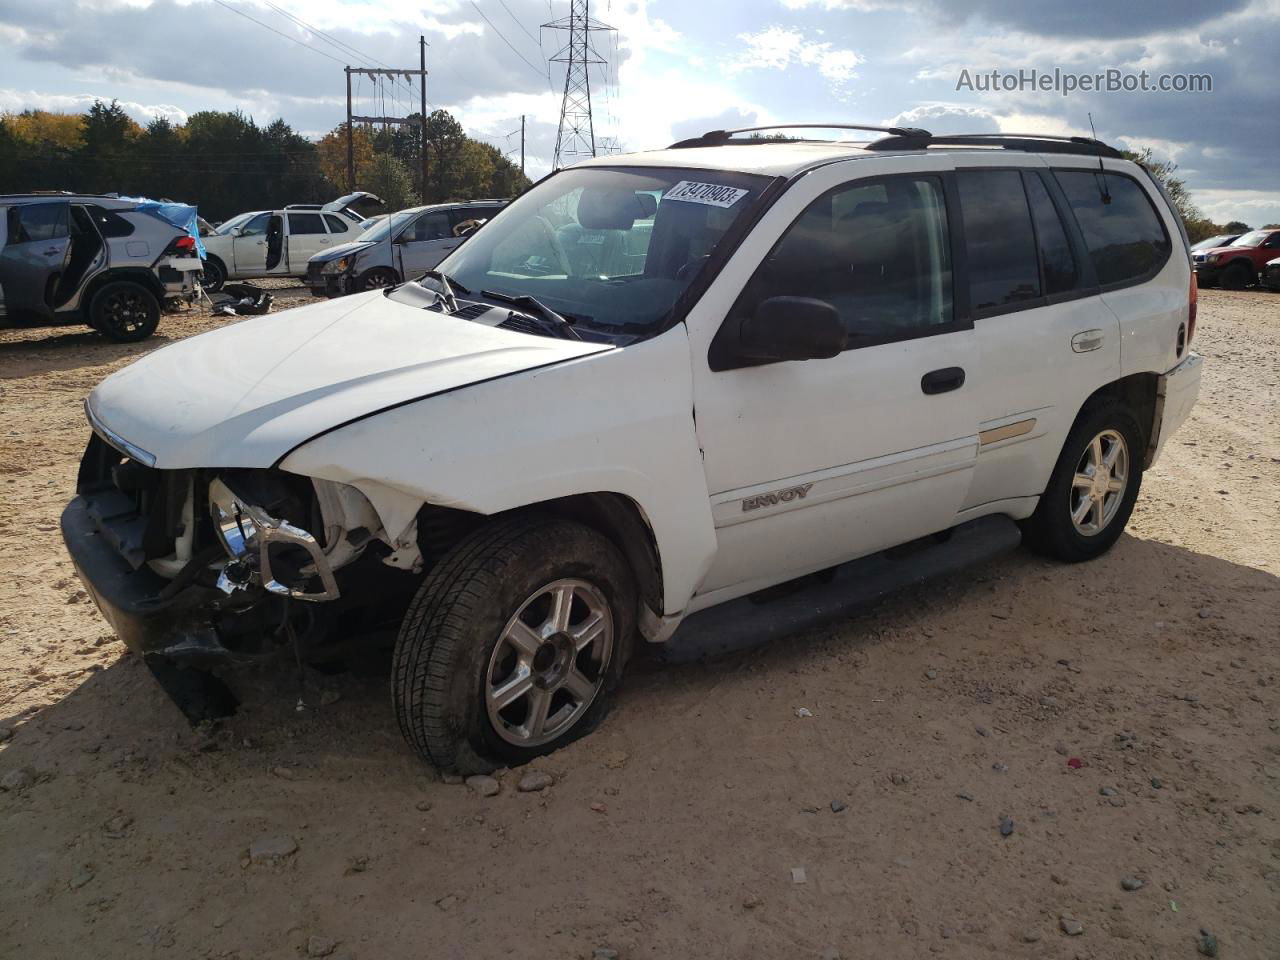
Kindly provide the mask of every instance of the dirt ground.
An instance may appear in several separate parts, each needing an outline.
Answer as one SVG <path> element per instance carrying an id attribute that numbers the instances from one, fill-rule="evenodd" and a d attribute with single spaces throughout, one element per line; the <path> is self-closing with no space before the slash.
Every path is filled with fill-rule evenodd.
<path id="1" fill-rule="evenodd" d="M 1129 531 L 1102 561 L 1066 568 L 1020 552 L 899 595 L 837 625 L 704 664 L 638 664 L 601 731 L 537 764 L 556 780 L 544 793 L 518 793 L 511 773 L 492 799 L 446 783 L 409 753 L 395 726 L 383 677 L 342 675 L 324 680 L 336 702 L 294 712 L 295 678 L 286 671 L 244 681 L 245 707 L 216 734 L 195 734 L 106 627 L 75 581 L 56 529 L 87 434 L 80 401 L 100 378 L 150 349 L 222 322 L 199 316 L 166 318 L 156 339 L 119 347 L 79 330 L 0 333 L 0 738 L 0 776 L 14 788 L 0 794 L 0 956 L 135 958 L 590 958 L 599 947 L 633 958 L 1006 957 L 1195 958 L 1201 927 L 1215 935 L 1222 958 L 1280 958 L 1280 294 L 1204 291 L 1197 348 L 1208 357 L 1201 403 L 1147 481 Z M 1084 933 L 1068 937 L 1059 918 L 1079 921 Z"/>

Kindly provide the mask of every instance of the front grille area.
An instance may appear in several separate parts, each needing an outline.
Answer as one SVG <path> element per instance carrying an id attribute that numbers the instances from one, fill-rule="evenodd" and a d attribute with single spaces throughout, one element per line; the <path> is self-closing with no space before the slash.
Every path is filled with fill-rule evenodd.
<path id="1" fill-rule="evenodd" d="M 321 262 L 311 261 L 308 264 L 305 276 L 305 281 L 309 286 L 320 282 L 322 276 L 321 272 L 325 264 Z"/>
<path id="2" fill-rule="evenodd" d="M 88 511 L 99 534 L 136 570 L 149 561 L 173 555 L 175 540 L 184 533 L 183 509 L 191 487 L 194 470 L 161 470 L 147 466 L 122 454 L 94 434 L 81 463 L 76 491 L 85 497 Z"/>

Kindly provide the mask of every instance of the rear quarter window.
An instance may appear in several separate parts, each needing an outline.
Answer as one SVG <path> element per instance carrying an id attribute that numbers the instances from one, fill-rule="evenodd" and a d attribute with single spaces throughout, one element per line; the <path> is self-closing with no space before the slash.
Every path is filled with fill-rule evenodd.
<path id="1" fill-rule="evenodd" d="M 128 237 L 134 233 L 134 225 L 122 216 L 114 212 L 96 205 L 86 205 L 85 209 L 91 217 L 100 234 L 106 238 Z"/>
<path id="2" fill-rule="evenodd" d="M 1169 258 L 1173 245 L 1146 191 L 1133 179 L 1125 175 L 1109 172 L 1055 170 L 1054 175 L 1063 190 L 1083 236 L 1100 285 L 1106 286 L 1141 282 L 1156 273 Z"/>

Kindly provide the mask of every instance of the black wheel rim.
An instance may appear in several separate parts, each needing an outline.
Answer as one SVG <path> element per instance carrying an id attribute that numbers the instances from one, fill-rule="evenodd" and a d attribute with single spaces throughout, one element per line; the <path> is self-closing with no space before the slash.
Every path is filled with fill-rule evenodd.
<path id="1" fill-rule="evenodd" d="M 149 313 L 144 296 L 139 291 L 116 291 L 108 295 L 103 306 L 103 315 L 107 328 L 120 335 L 136 334 L 145 328 L 149 319 Z"/>

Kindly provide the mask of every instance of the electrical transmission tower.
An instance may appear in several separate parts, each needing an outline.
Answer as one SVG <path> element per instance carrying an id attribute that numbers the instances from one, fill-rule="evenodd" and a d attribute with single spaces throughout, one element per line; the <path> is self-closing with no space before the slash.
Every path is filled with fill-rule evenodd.
<path id="1" fill-rule="evenodd" d="M 568 42 L 550 61 L 566 64 L 565 85 L 553 164 L 554 170 L 588 157 L 596 157 L 597 151 L 592 115 L 589 69 L 591 65 L 603 65 L 607 62 L 596 50 L 592 41 L 592 33 L 612 31 L 616 29 L 591 18 L 588 0 L 569 0 L 570 15 L 542 25 L 544 29 L 568 32 Z"/>

